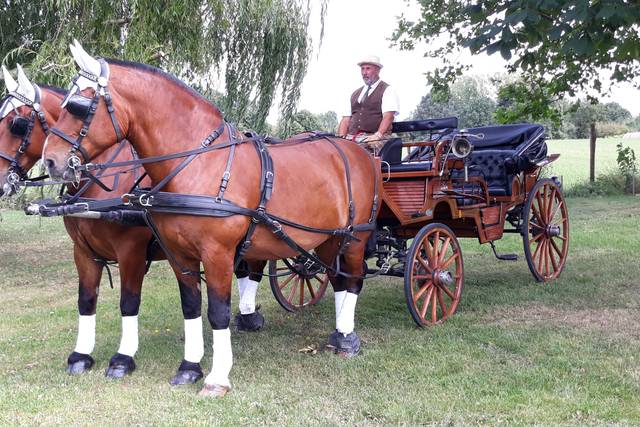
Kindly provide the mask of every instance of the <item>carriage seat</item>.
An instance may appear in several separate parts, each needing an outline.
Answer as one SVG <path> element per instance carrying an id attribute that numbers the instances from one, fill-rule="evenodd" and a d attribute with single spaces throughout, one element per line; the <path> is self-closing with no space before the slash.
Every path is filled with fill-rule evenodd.
<path id="1" fill-rule="evenodd" d="M 393 138 L 386 142 L 379 153 L 382 163 L 382 171 L 385 172 L 403 172 L 426 171 L 431 170 L 432 163 L 430 161 L 408 162 L 402 163 L 402 150 L 403 142 L 401 138 Z"/>
<path id="2" fill-rule="evenodd" d="M 487 184 L 489 194 L 493 196 L 511 196 L 511 184 L 514 177 L 546 157 L 547 149 L 544 137 L 544 129 L 541 125 L 533 124 L 518 124 L 516 125 L 490 126 L 467 129 L 470 134 L 484 134 L 484 138 L 480 140 L 474 138 L 470 139 L 474 148 L 467 161 L 469 169 L 469 176 L 482 176 Z M 464 179 L 464 169 L 452 171 L 452 178 Z"/>

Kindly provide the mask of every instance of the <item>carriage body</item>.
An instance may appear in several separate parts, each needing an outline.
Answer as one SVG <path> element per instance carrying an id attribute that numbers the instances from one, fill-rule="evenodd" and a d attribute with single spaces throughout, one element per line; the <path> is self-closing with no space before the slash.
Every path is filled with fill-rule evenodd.
<path id="1" fill-rule="evenodd" d="M 536 281 L 547 281 L 557 278 L 564 267 L 568 249 L 568 214 L 561 187 L 557 179 L 541 179 L 541 169 L 560 155 L 548 155 L 543 126 L 530 124 L 494 126 L 457 130 L 457 118 L 448 118 L 394 123 L 394 134 L 403 136 L 389 141 L 378 154 L 383 172 L 382 201 L 377 221 L 376 243 L 371 246 L 370 257 L 375 259 L 375 268 L 368 267 L 370 271 L 404 278 L 406 299 L 410 313 L 417 324 L 422 326 L 440 323 L 455 312 L 462 292 L 464 273 L 461 250 L 457 238 L 477 238 L 480 244 L 489 243 L 499 260 L 517 260 L 516 254 L 498 255 L 493 242 L 502 238 L 504 233 L 516 233 L 522 236 L 527 263 Z"/>
<path id="2" fill-rule="evenodd" d="M 438 222 L 447 225 L 460 237 L 475 237 L 482 243 L 500 239 L 503 234 L 507 217 L 514 223 L 519 215 L 518 207 L 522 206 L 531 190 L 539 179 L 542 166 L 554 160 L 558 156 L 547 156 L 544 140 L 544 129 L 539 125 L 519 125 L 497 126 L 467 129 L 466 133 L 484 137 L 477 141 L 470 141 L 474 150 L 463 160 L 450 151 L 452 140 L 456 132 L 457 119 L 445 119 L 396 123 L 393 130 L 397 133 L 428 131 L 424 137 L 407 141 L 399 138 L 391 141 L 383 149 L 380 156 L 384 178 L 381 210 L 378 219 L 379 226 L 391 228 L 396 237 L 412 238 L 420 228 L 431 222 Z"/>

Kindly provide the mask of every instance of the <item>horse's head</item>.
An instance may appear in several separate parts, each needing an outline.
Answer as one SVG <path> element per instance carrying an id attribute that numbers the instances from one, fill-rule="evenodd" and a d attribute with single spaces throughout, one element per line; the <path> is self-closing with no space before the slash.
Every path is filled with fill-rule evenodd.
<path id="1" fill-rule="evenodd" d="M 0 107 L 0 119 L 2 123 L 0 127 L 0 195 L 11 195 L 16 192 L 18 182 L 27 178 L 27 171 L 39 160 L 48 129 L 47 114 L 56 118 L 59 110 L 59 102 L 44 102 L 45 95 L 48 95 L 48 91 L 44 90 L 29 81 L 19 64 L 17 83 L 3 65 L 4 80 L 9 93 L 2 101 Z"/>
<path id="2" fill-rule="evenodd" d="M 70 48 L 79 71 L 62 103 L 63 109 L 46 142 L 43 152 L 43 160 L 51 178 L 60 178 L 71 181 L 77 181 L 80 176 L 77 170 L 78 166 L 91 160 L 125 137 L 121 123 L 123 115 L 119 114 L 117 119 L 113 100 L 117 97 L 109 88 L 109 66 L 106 61 L 94 58 L 85 52 L 78 42 L 74 41 Z"/>

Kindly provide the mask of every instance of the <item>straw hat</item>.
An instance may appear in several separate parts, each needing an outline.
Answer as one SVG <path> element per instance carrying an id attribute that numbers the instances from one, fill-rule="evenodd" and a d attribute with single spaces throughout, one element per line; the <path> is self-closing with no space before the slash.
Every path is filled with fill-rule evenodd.
<path id="1" fill-rule="evenodd" d="M 378 66 L 380 68 L 384 67 L 383 66 L 380 61 L 380 57 L 373 55 L 369 55 L 362 59 L 362 60 L 356 65 L 361 66 L 365 64 L 370 64 Z"/>

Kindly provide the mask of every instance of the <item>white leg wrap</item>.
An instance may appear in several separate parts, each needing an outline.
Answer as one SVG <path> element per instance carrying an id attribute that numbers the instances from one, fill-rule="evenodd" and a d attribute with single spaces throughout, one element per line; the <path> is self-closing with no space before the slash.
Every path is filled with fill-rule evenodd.
<path id="1" fill-rule="evenodd" d="M 230 387 L 230 383 L 228 378 L 233 362 L 230 334 L 230 329 L 229 328 L 222 330 L 213 330 L 213 360 L 211 373 L 206 376 L 205 383 L 211 385 L 217 384 L 218 385 Z"/>
<path id="2" fill-rule="evenodd" d="M 336 320 L 336 324 L 346 296 L 347 295 L 347 291 L 339 291 L 334 293 L 335 304 Z"/>
<path id="3" fill-rule="evenodd" d="M 247 282 L 250 280 L 248 276 L 247 277 L 239 278 L 237 278 L 237 281 L 239 293 L 239 298 L 241 301 L 243 294 L 244 294 Z"/>
<path id="4" fill-rule="evenodd" d="M 244 286 L 244 292 L 240 296 L 239 308 L 241 314 L 250 314 L 255 312 L 255 300 L 258 286 L 259 282 L 251 280 L 247 277 Z"/>
<path id="5" fill-rule="evenodd" d="M 129 356 L 134 357 L 138 349 L 138 315 L 133 316 L 122 316 L 122 333 L 120 345 L 118 353 Z"/>
<path id="6" fill-rule="evenodd" d="M 358 296 L 358 295 L 351 293 L 347 292 L 339 314 L 337 318 L 336 324 L 338 332 L 346 335 L 354 331 L 354 320 L 355 308 Z"/>
<path id="7" fill-rule="evenodd" d="M 202 318 L 201 316 L 194 319 L 184 319 L 185 340 L 184 349 L 184 359 L 189 362 L 196 363 L 200 363 L 204 353 L 203 329 Z"/>
<path id="8" fill-rule="evenodd" d="M 76 344 L 74 351 L 83 354 L 91 354 L 94 349 L 95 343 L 95 337 L 96 315 L 79 315 L 78 332 Z"/>

